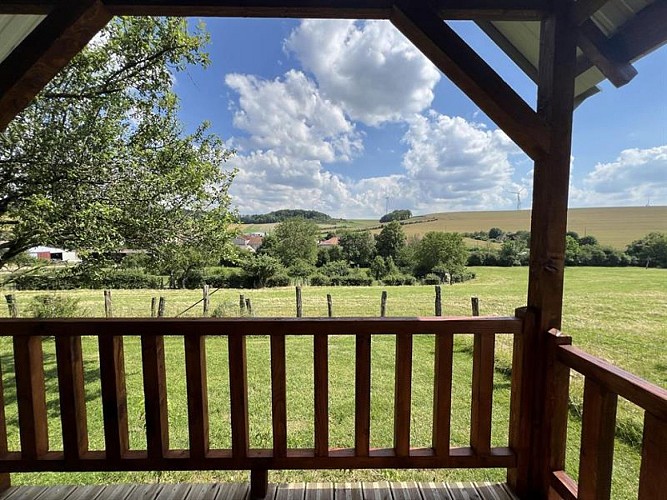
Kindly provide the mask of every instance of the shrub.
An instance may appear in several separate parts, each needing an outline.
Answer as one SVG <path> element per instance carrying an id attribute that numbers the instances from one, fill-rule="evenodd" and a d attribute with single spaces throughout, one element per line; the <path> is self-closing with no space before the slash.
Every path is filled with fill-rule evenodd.
<path id="1" fill-rule="evenodd" d="M 82 315 L 79 306 L 79 299 L 75 297 L 52 294 L 36 295 L 31 301 L 28 307 L 32 317 L 44 319 L 47 318 L 65 318 L 78 317 Z"/>
<path id="2" fill-rule="evenodd" d="M 383 284 L 390 286 L 415 285 L 416 279 L 414 276 L 402 274 L 391 274 L 386 276 L 382 280 Z"/>
<path id="3" fill-rule="evenodd" d="M 367 275 L 355 274 L 356 275 L 340 276 L 331 278 L 331 284 L 337 286 L 371 286 L 373 283 L 373 278 Z"/>
<path id="4" fill-rule="evenodd" d="M 162 288 L 162 279 L 157 276 L 149 275 L 139 271 L 129 270 L 119 270 L 108 273 L 100 278 L 98 286 L 91 287 L 93 288 L 124 289 L 157 289 Z"/>
<path id="5" fill-rule="evenodd" d="M 476 278 L 476 273 L 467 271 L 465 271 L 460 273 L 454 274 L 451 275 L 451 282 L 454 283 L 459 283 L 471 280 Z"/>
<path id="6" fill-rule="evenodd" d="M 201 288 L 205 283 L 203 270 L 197 268 L 193 268 L 186 271 L 181 277 L 178 281 L 184 289 L 194 289 Z"/>
<path id="7" fill-rule="evenodd" d="M 429 273 L 423 278 L 422 283 L 425 285 L 438 285 L 442 283 L 441 279 L 438 275 L 431 273 Z"/>
<path id="8" fill-rule="evenodd" d="M 282 287 L 290 285 L 290 277 L 285 274 L 277 274 L 272 276 L 266 280 L 266 287 Z"/>
<path id="9" fill-rule="evenodd" d="M 350 274 L 351 270 L 347 262 L 343 261 L 332 261 L 322 266 L 320 270 L 323 274 L 330 277 L 341 276 L 345 276 Z"/>
<path id="10" fill-rule="evenodd" d="M 331 279 L 327 276 L 318 273 L 313 275 L 309 278 L 310 284 L 312 286 L 327 286 L 331 285 Z"/>

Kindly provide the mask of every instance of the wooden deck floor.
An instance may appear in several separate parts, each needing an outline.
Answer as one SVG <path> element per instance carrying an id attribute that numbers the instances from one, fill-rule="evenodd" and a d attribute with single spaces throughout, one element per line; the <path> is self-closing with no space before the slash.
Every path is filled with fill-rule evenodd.
<path id="1" fill-rule="evenodd" d="M 511 494 L 506 485 L 495 483 L 452 483 L 378 482 L 374 483 L 315 483 L 271 484 L 266 499 L 271 500 L 512 500 L 518 498 Z M 249 500 L 249 485 L 245 483 L 209 483 L 205 484 L 156 484 L 144 485 L 128 484 L 97 486 L 27 486 L 13 487 L 0 495 L 0 500 Z"/>

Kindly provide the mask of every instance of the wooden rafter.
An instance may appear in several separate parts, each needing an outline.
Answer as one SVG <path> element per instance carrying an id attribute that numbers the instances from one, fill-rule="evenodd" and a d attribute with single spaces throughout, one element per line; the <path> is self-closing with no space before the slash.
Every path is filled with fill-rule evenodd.
<path id="1" fill-rule="evenodd" d="M 92 38 L 111 18 L 111 14 L 107 11 L 99 0 L 91 0 L 53 10 L 0 65 L 0 130 L 4 129 L 12 118 L 28 105 L 37 94 Z"/>
<path id="2" fill-rule="evenodd" d="M 592 20 L 587 20 L 581 25 L 578 37 L 578 45 L 588 60 L 592 62 L 602 73 L 605 77 L 611 81 L 616 87 L 620 87 L 630 82 L 637 75 L 637 71 L 628 60 L 617 60 L 617 53 L 609 48 L 606 42 L 608 40 L 602 32 Z"/>
<path id="3" fill-rule="evenodd" d="M 194 2 L 190 0 L 103 0 L 113 15 L 170 15 L 187 16 L 298 17 L 341 18 L 345 17 L 358 19 L 367 18 L 388 18 L 394 0 L 205 0 Z M 539 20 L 550 10 L 550 2 L 546 0 L 428 0 L 429 4 L 445 19 L 493 19 L 516 20 Z M 45 14 L 58 5 L 58 0 L 10 0 L 0 4 L 0 14 Z"/>
<path id="4" fill-rule="evenodd" d="M 575 25 L 581 25 L 608 2 L 608 0 L 577 0 L 572 6 L 572 12 L 571 17 Z"/>
<path id="5" fill-rule="evenodd" d="M 391 18 L 392 23 L 441 70 L 444 74 L 473 100 L 477 106 L 504 130 L 507 135 L 533 159 L 540 158 L 549 148 L 548 129 L 546 125 L 530 107 L 492 68 L 431 10 L 423 7 L 417 8 L 405 2 L 397 5 Z"/>
<path id="6" fill-rule="evenodd" d="M 655 2 L 642 10 L 626 23 L 612 36 L 605 41 L 598 43 L 598 49 L 601 50 L 615 61 L 629 63 L 640 58 L 656 48 L 667 42 L 667 0 L 656 0 Z M 577 64 L 577 74 L 581 74 L 591 68 L 595 63 L 586 57 Z"/>

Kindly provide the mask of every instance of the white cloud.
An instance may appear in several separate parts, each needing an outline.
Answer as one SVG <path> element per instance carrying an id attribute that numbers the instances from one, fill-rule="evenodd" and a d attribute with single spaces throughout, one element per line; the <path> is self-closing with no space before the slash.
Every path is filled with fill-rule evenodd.
<path id="1" fill-rule="evenodd" d="M 650 199 L 651 203 L 657 205 L 667 204 L 667 145 L 644 149 L 631 149 L 623 150 L 614 162 L 597 164 L 593 170 L 584 178 L 582 187 L 573 186 L 570 193 L 571 202 L 576 205 L 599 206 L 642 205 Z"/>
<path id="2" fill-rule="evenodd" d="M 363 149 L 361 139 L 354 126 L 347 118 L 339 106 L 322 97 L 316 85 L 301 72 L 290 70 L 282 77 L 270 82 L 251 75 L 230 74 L 225 77 L 225 83 L 239 94 L 238 108 L 234 114 L 233 122 L 234 126 L 249 133 L 250 137 L 245 146 L 249 148 L 272 149 L 281 151 L 283 155 L 303 159 L 329 161 L 348 161 Z"/>
<path id="3" fill-rule="evenodd" d="M 295 54 L 305 68 L 314 75 L 323 94 L 329 99 L 340 104 L 351 118 L 375 126 L 388 121 L 399 121 L 412 114 L 421 112 L 430 106 L 434 97 L 433 90 L 440 78 L 440 73 L 424 55 L 387 21 L 372 21 L 364 22 L 321 20 L 305 20 L 295 29 L 285 43 L 286 50 Z"/>

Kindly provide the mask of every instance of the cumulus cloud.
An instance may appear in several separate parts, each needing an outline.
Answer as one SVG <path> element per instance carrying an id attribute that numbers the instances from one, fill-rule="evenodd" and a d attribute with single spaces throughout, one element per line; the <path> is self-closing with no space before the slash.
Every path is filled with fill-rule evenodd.
<path id="1" fill-rule="evenodd" d="M 323 94 L 329 99 L 340 104 L 351 118 L 372 126 L 391 121 L 398 121 L 429 108 L 434 98 L 433 90 L 440 78 L 440 73 L 423 54 L 387 21 L 372 21 L 364 22 L 321 20 L 305 20 L 293 31 L 285 43 L 285 49 L 297 57 L 305 69 L 313 74 Z"/>
<path id="2" fill-rule="evenodd" d="M 596 206 L 643 205 L 650 199 L 652 204 L 667 204 L 667 145 L 644 149 L 631 149 L 623 150 L 615 161 L 608 163 L 599 163 L 584 179 L 581 187 L 575 185 L 571 190 L 570 198 L 573 204 Z"/>

